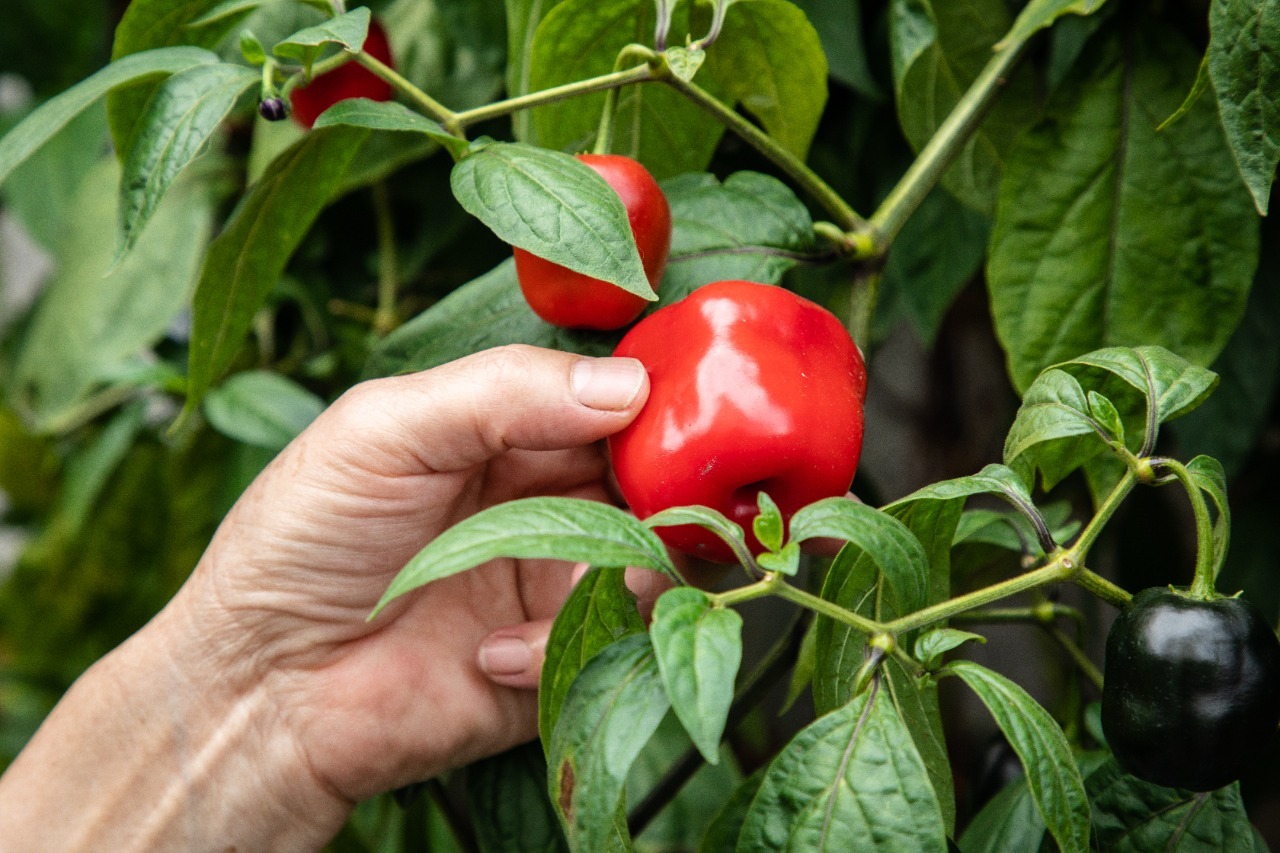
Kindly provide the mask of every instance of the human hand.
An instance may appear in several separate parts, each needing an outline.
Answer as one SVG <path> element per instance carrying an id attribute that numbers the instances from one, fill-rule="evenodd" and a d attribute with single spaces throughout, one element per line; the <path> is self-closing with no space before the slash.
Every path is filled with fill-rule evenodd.
<path id="1" fill-rule="evenodd" d="M 643 366 L 631 359 L 594 359 L 527 347 L 504 346 L 423 373 L 360 384 L 334 403 L 257 478 L 226 518 L 187 584 L 157 619 L 83 678 L 3 780 L 26 804 L 42 804 L 40 780 L 47 781 L 63 803 L 72 795 L 51 768 L 82 763 L 82 778 L 97 798 L 118 787 L 114 802 L 89 814 L 133 828 L 116 849 L 145 849 L 236 837 L 249 849 L 303 848 L 336 832 L 354 802 L 516 745 L 536 734 L 536 693 L 508 684 L 528 684 L 540 661 L 513 669 L 509 645 L 492 680 L 481 671 L 477 652 L 486 636 L 500 629 L 545 637 L 545 629 L 572 587 L 573 566 L 559 562 L 502 560 L 437 582 L 391 604 L 371 622 L 368 615 L 396 574 L 419 549 L 452 524 L 492 504 L 538 494 L 610 500 L 607 457 L 600 440 L 632 421 L 648 394 Z M 282 836 L 279 823 L 292 819 L 309 832 Z M 110 765 L 125 760 L 115 739 L 137 757 L 131 769 Z M 238 823 L 234 835 L 218 825 L 220 812 Z M 79 838 L 118 838 L 84 827 Z"/>

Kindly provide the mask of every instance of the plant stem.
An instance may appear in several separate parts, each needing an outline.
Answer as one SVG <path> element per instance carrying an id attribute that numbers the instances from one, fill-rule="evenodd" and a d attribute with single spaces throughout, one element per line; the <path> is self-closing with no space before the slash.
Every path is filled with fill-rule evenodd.
<path id="1" fill-rule="evenodd" d="M 1097 509 L 1095 514 L 1068 551 L 1070 557 L 1076 565 L 1083 565 L 1090 549 L 1103 529 L 1120 505 L 1137 483 L 1137 477 L 1131 468 L 1126 471 L 1121 479 Z"/>
<path id="2" fill-rule="evenodd" d="M 389 66 L 364 52 L 354 54 L 354 60 L 391 85 L 408 99 L 422 112 L 438 122 L 447 130 L 455 135 L 462 136 L 461 132 L 453 125 L 458 115 L 428 95 Z"/>
<path id="3" fill-rule="evenodd" d="M 446 128 L 463 128 L 482 121 L 585 94 L 608 90 L 631 84 L 651 81 L 657 78 L 652 66 L 647 62 L 632 68 L 511 98 L 453 114 L 450 121 L 445 124 Z"/>
<path id="4" fill-rule="evenodd" d="M 956 614 L 982 607 L 1004 598 L 1045 585 L 1070 579 L 1076 569 L 1066 560 L 1065 554 L 1061 553 L 1044 566 L 1021 575 L 925 608 L 887 623 L 884 627 L 887 632 L 899 634 L 947 619 Z"/>
<path id="5" fill-rule="evenodd" d="M 881 203 L 870 219 L 882 252 L 886 252 L 907 221 L 932 188 L 936 185 L 977 128 L 999 93 L 1007 83 L 1009 75 L 1027 47 L 1027 39 L 1011 43 L 994 54 L 897 184 Z"/>
<path id="6" fill-rule="evenodd" d="M 398 323 L 397 301 L 398 281 L 398 267 L 394 228 L 389 196 L 385 182 L 379 181 L 372 188 L 379 247 L 379 275 L 377 303 L 373 323 L 373 332 L 379 337 L 384 336 L 395 328 Z"/>
<path id="7" fill-rule="evenodd" d="M 1089 592 L 1120 609 L 1127 607 L 1132 598 L 1131 594 L 1122 588 L 1085 567 L 1081 566 L 1073 579 L 1074 583 Z"/>
<path id="8" fill-rule="evenodd" d="M 1056 626 L 1044 626 L 1049 634 L 1072 660 L 1080 671 L 1093 685 L 1100 693 L 1103 688 L 1103 676 L 1091 659 L 1087 656 L 1076 641 L 1060 628 Z"/>
<path id="9" fill-rule="evenodd" d="M 873 635 L 885 632 L 886 627 L 875 621 L 866 618 L 813 594 L 779 580 L 771 592 L 779 597 L 850 626 L 863 633 Z"/>
<path id="10" fill-rule="evenodd" d="M 779 584 L 777 575 L 770 575 L 764 579 L 744 586 L 731 589 L 721 593 L 708 593 L 708 597 L 712 600 L 715 605 L 723 607 L 731 606 L 770 595 Z"/>
<path id="11" fill-rule="evenodd" d="M 619 87 L 611 87 L 605 93 L 605 99 L 597 132 L 593 153 L 599 155 L 609 154 L 612 148 L 613 134 Z M 618 73 L 625 70 L 624 66 L 638 57 L 646 63 L 643 67 L 648 68 L 648 60 L 653 56 L 653 52 L 638 45 L 628 45 L 622 49 L 616 57 L 613 72 Z"/>
<path id="12" fill-rule="evenodd" d="M 1191 597 L 1201 600 L 1210 600 L 1216 596 L 1216 585 L 1213 549 L 1213 535 L 1212 520 L 1203 494 L 1184 465 L 1173 459 L 1162 458 L 1151 460 L 1153 464 L 1166 468 L 1181 482 L 1190 500 L 1195 519 L 1197 542 L 1197 553 L 1194 578 L 1190 590 Z"/>
<path id="13" fill-rule="evenodd" d="M 661 80 L 683 95 L 697 106 L 710 114 L 785 172 L 797 185 L 817 201 L 834 219 L 839 226 L 847 231 L 864 231 L 868 224 L 831 187 L 799 159 L 761 130 L 694 83 L 680 79 L 664 65 L 659 73 Z"/>

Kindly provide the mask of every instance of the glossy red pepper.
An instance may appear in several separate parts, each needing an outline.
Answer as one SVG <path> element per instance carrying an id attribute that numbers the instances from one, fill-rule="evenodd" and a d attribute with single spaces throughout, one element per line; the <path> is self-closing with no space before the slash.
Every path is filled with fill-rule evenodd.
<path id="1" fill-rule="evenodd" d="M 862 440 L 866 374 L 863 358 L 842 323 L 827 310 L 780 287 L 741 281 L 724 281 L 703 286 L 688 297 L 643 319 L 619 342 L 614 355 L 638 358 L 649 370 L 650 397 L 635 421 L 608 441 L 621 492 L 640 519 L 672 506 L 699 504 L 712 507 L 744 527 L 753 553 L 762 549 L 750 530 L 762 489 L 776 501 L 785 518 L 814 500 L 846 494 L 858 464 Z M 658 529 L 658 534 L 674 548 L 718 562 L 733 561 L 732 552 L 710 531 L 689 525 Z"/>
<path id="2" fill-rule="evenodd" d="M 310 129 L 323 112 L 340 101 L 353 98 L 366 98 L 377 101 L 388 101 L 394 96 L 392 86 L 353 60 L 331 71 L 315 78 L 311 82 L 292 91 L 290 98 L 293 118 L 304 127 Z M 376 19 L 371 21 L 362 51 L 389 66 L 394 66 L 387 33 Z"/>
<path id="3" fill-rule="evenodd" d="M 545 321 L 560 327 L 605 330 L 620 328 L 635 319 L 649 303 L 644 299 L 607 282 L 573 271 L 517 247 L 514 252 L 518 280 L 526 300 L 534 312 Z M 602 176 L 623 201 L 647 279 L 656 292 L 668 258 L 672 229 L 670 209 L 666 197 L 651 174 L 637 161 L 625 156 L 585 154 L 577 158 Z"/>

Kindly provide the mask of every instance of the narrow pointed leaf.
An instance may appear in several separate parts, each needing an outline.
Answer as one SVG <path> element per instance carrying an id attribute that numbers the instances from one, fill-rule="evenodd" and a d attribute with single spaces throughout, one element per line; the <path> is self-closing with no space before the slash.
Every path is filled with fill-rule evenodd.
<path id="1" fill-rule="evenodd" d="M 320 128 L 336 125 L 347 125 L 367 128 L 371 130 L 394 131 L 422 134 L 445 147 L 455 158 L 461 156 L 469 147 L 467 140 L 448 133 L 436 122 L 394 101 L 374 101 L 367 98 L 351 98 L 339 102 L 328 109 L 317 119 L 313 127 Z"/>
<path id="2" fill-rule="evenodd" d="M 133 135 L 133 147 L 125 157 L 120 190 L 120 244 L 116 258 L 122 258 L 133 246 L 173 182 L 200 153 L 244 92 L 259 82 L 259 71 L 241 65 L 217 64 L 198 66 L 172 75 L 158 88 L 140 122 L 140 129 Z"/>
<path id="3" fill-rule="evenodd" d="M 1265 215 L 1280 153 L 1280 59 L 1275 50 L 1280 41 L 1280 5 L 1270 0 L 1215 0 L 1209 6 L 1210 41 L 1206 59 L 1226 134 L 1241 174 L 1252 195 L 1259 214 Z"/>
<path id="4" fill-rule="evenodd" d="M 886 691 L 874 687 L 846 705 L 822 717 L 800 732 L 772 762 L 743 824 L 736 850 L 743 852 L 769 850 L 840 851 L 946 851 L 946 831 L 936 795 L 909 732 Z"/>
<path id="5" fill-rule="evenodd" d="M 352 52 L 358 52 L 366 40 L 372 12 L 366 7 L 359 7 L 342 15 L 331 18 L 318 25 L 301 30 L 275 46 L 273 52 L 279 57 L 297 60 L 310 65 L 326 45 L 333 44 Z"/>
<path id="6" fill-rule="evenodd" d="M 657 299 L 647 280 L 622 200 L 596 172 L 569 155 L 517 143 L 493 143 L 472 151 L 455 166 L 451 179 L 453 191 L 463 208 L 486 224 L 504 241 L 575 271 L 616 284 L 631 293 L 650 299 Z"/>
<path id="7" fill-rule="evenodd" d="M 664 593 L 656 603 L 650 632 L 660 672 L 674 711 L 697 747 L 710 764 L 719 764 L 720 745 L 734 693 L 734 686 L 742 655 L 742 619 L 733 609 L 713 608 L 705 592 L 691 587 L 677 587 Z"/>
<path id="8" fill-rule="evenodd" d="M 284 448 L 323 411 L 325 404 L 323 400 L 288 377 L 271 371 L 246 371 L 234 375 L 204 398 L 204 411 L 211 425 L 224 435 L 244 443 L 277 451 Z"/>
<path id="9" fill-rule="evenodd" d="M 590 659 L 606 647 L 625 636 L 645 632 L 645 626 L 636 607 L 635 597 L 624 584 L 624 568 L 606 567 L 589 571 L 576 585 L 554 620 L 546 645 L 546 652 L 539 685 L 539 728 L 543 747 L 548 748 L 565 698 L 574 680 Z"/>
<path id="10" fill-rule="evenodd" d="M 854 543 L 867 554 L 881 570 L 900 613 L 924 607 L 928 593 L 929 579 L 928 559 L 919 541 L 903 523 L 887 514 L 847 498 L 830 498 L 815 503 L 796 512 L 790 523 L 790 541 L 797 543 L 820 537 L 832 537 Z"/>
<path id="11" fill-rule="evenodd" d="M 0 139 L 0 185 L 14 169 L 76 116 L 110 91 L 118 88 L 172 74 L 200 65 L 210 65 L 220 62 L 218 55 L 204 49 L 192 47 L 171 47 L 135 54 L 114 62 L 62 93 L 48 100 Z"/>
<path id="12" fill-rule="evenodd" d="M 956 661 L 948 665 L 947 671 L 962 678 L 985 704 L 1022 762 L 1032 794 L 1049 830 L 1064 853 L 1088 853 L 1090 838 L 1090 809 L 1084 783 L 1062 730 L 1049 714 L 1021 687 L 1003 676 L 969 661 Z"/>
<path id="13" fill-rule="evenodd" d="M 995 46 L 998 50 L 1009 44 L 1024 40 L 1039 30 L 1049 27 L 1060 17 L 1067 14 L 1086 16 L 1095 13 L 1107 0 L 1031 0 L 1021 11 L 1006 36 Z"/>
<path id="14" fill-rule="evenodd" d="M 603 650 L 587 664 L 568 693 L 548 750 L 548 786 L 572 850 L 582 853 L 611 850 L 619 831 L 616 820 L 629 769 L 670 708 L 648 635 L 638 634 L 626 637 Z"/>
<path id="15" fill-rule="evenodd" d="M 594 501 L 554 497 L 538 497 L 513 501 L 488 508 L 447 529 L 412 558 L 387 589 L 374 614 L 394 598 L 430 582 L 462 572 L 499 557 L 527 559 L 540 558 L 590 563 L 594 565 L 644 567 L 675 575 L 664 546 L 657 536 L 632 516 L 615 507 Z"/>
<path id="16" fill-rule="evenodd" d="M 369 131 L 355 128 L 332 128 L 313 132 L 277 158 L 264 177 L 250 188 L 225 228 L 208 249 L 194 301 L 187 407 L 193 409 L 237 354 L 259 308 L 277 282 L 293 252 L 323 208 L 329 202 Z"/>

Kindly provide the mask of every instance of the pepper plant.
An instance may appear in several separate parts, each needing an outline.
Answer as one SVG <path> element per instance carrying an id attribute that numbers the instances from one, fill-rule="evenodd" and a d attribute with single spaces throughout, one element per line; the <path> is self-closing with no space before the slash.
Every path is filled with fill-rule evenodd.
<path id="1" fill-rule="evenodd" d="M 749 530 L 705 506 L 672 507 L 641 520 L 604 504 L 538 497 L 494 507 L 451 528 L 408 564 L 384 600 L 497 557 L 548 557 L 590 564 L 553 626 L 539 693 L 540 742 L 361 806 L 333 849 L 726 850 L 1264 849 L 1251 822 L 1280 791 L 1238 754 L 1274 751 L 1274 630 L 1250 625 L 1265 677 L 1242 700 L 1256 736 L 1222 739 L 1231 771 L 1205 792 L 1170 787 L 1125 754 L 1135 722 L 1112 723 L 1146 687 L 1103 660 L 1101 638 L 1138 589 L 1162 586 L 1191 612 L 1220 605 L 1241 588 L 1274 624 L 1278 599 L 1268 433 L 1280 358 L 1275 232 L 1265 218 L 1280 150 L 1280 12 L 1271 0 L 1107 3 L 1103 0 L 703 0 L 394 0 L 349 8 L 340 0 L 135 0 L 127 4 L 17 0 L 0 49 L 32 96 L 24 107 L 0 100 L 0 185 L 5 211 L 53 268 L 37 300 L 0 299 L 0 524 L 20 546 L 0 590 L 0 760 L 8 761 L 77 673 L 148 619 L 177 587 L 240 489 L 329 402 L 356 381 L 429 368 L 491 346 L 518 343 L 607 355 L 627 330 L 565 329 L 539 319 L 522 297 L 511 248 L 617 287 L 660 311 L 713 281 L 747 280 L 794 290 L 834 311 L 868 357 L 866 444 L 853 498 L 829 497 L 783 516 L 764 488 Z M 999 354 L 980 363 L 994 399 L 957 366 L 930 394 L 975 403 L 1004 445 L 967 452 L 968 468 L 927 463 L 947 425 L 895 443 L 892 405 L 946 368 L 892 357 L 902 346 L 954 356 L 956 336 Z M 669 260 L 659 283 L 649 281 L 621 200 L 576 154 L 632 157 L 661 182 L 673 220 Z M 655 530 L 702 525 L 740 566 L 708 590 L 689 583 Z M 293 93 L 357 63 L 379 98 L 338 99 L 307 128 L 286 119 Z M 970 695 L 987 710 L 1008 777 L 988 785 L 971 756 L 982 745 L 953 709 Z M 656 572 L 670 585 L 646 622 L 623 581 L 625 567 Z M 1050 639 L 1044 655 L 982 644 L 1008 624 Z M 1006 675 L 1028 656 L 1053 689 Z M 364 49 L 374 24 L 390 38 L 390 62 Z"/>

